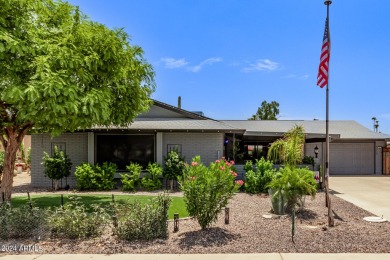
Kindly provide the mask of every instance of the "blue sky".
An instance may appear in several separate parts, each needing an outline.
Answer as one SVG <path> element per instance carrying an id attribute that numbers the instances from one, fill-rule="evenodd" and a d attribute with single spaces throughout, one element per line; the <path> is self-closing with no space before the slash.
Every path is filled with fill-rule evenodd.
<path id="1" fill-rule="evenodd" d="M 152 98 L 176 106 L 178 96 L 182 96 L 182 108 L 192 111 L 203 111 L 206 116 L 217 119 L 248 119 L 257 109 L 263 100 L 270 102 L 274 100 L 280 103 L 280 120 L 300 120 L 325 119 L 325 90 L 316 86 L 316 81 L 326 14 L 326 7 L 322 0 L 129 0 L 70 0 L 72 4 L 76 5 L 93 20 L 104 24 L 111 28 L 124 28 L 131 37 L 131 43 L 142 47 L 145 52 L 144 56 L 155 68 L 157 89 Z M 390 134 L 390 108 L 388 100 L 390 96 L 390 19 L 388 15 L 390 0 L 334 0 L 330 8 L 330 28 L 332 45 L 330 65 L 330 120 L 354 120 L 372 130 L 373 124 L 371 119 L 374 115 L 379 121 L 379 131 Z"/>

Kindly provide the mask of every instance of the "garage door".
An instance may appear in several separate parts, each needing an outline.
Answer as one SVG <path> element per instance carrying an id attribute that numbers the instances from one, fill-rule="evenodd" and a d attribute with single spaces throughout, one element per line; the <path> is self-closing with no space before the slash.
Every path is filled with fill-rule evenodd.
<path id="1" fill-rule="evenodd" d="M 330 174 L 340 174 L 363 175 L 374 174 L 375 164 L 374 162 L 375 158 L 374 154 L 375 148 L 374 143 L 330 143 Z"/>

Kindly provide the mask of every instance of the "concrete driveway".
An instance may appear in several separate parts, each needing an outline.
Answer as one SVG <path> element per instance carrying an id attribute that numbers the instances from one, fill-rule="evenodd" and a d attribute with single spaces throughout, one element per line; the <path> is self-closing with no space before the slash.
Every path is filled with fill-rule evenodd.
<path id="1" fill-rule="evenodd" d="M 382 217 L 390 221 L 390 176 L 366 176 L 362 177 L 352 176 L 331 176 L 329 185 L 331 191 L 337 196 L 372 213 L 377 216 Z"/>

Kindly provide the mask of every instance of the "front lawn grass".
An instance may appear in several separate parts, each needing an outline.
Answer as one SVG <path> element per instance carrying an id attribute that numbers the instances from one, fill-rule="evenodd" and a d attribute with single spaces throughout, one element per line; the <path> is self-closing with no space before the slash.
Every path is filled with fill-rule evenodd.
<path id="1" fill-rule="evenodd" d="M 58 207 L 62 205 L 61 199 L 61 195 L 32 195 L 31 198 L 34 207 L 45 208 Z M 112 195 L 101 195 L 90 194 L 86 195 L 76 195 L 81 198 L 81 202 L 87 206 L 94 204 L 99 204 L 103 206 L 108 206 L 112 201 Z M 179 213 L 180 218 L 184 217 L 188 217 L 188 213 L 186 209 L 185 203 L 182 197 L 175 197 L 171 196 L 172 200 L 170 207 L 168 211 L 169 219 L 173 219 L 174 213 Z M 156 196 L 138 195 L 114 195 L 115 201 L 119 203 L 121 202 L 131 202 L 137 200 L 143 203 L 147 203 Z M 28 196 L 18 196 L 16 197 L 12 197 L 11 202 L 11 206 L 17 207 L 28 203 Z M 69 201 L 69 196 L 73 195 L 65 194 L 67 195 L 63 195 L 64 200 L 64 204 Z"/>

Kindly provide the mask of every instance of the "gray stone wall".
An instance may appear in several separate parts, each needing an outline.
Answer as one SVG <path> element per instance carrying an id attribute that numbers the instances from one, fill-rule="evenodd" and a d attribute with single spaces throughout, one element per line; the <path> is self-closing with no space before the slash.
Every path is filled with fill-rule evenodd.
<path id="1" fill-rule="evenodd" d="M 167 153 L 168 145 L 181 145 L 182 154 L 185 158 L 188 163 L 195 156 L 200 155 L 202 162 L 206 165 L 218 159 L 223 156 L 223 145 L 224 133 L 163 133 L 163 156 L 166 157 Z"/>
<path id="2" fill-rule="evenodd" d="M 88 161 L 88 133 L 65 133 L 58 137 L 52 138 L 47 134 L 33 134 L 31 139 L 31 185 L 34 187 L 52 187 L 52 181 L 44 175 L 44 168 L 42 164 L 42 158 L 45 152 L 51 155 L 52 145 L 54 143 L 60 146 L 66 145 L 64 147 L 72 162 L 72 166 L 71 175 L 68 179 L 68 183 L 71 188 L 75 188 L 76 182 L 74 177 L 74 173 L 75 169 L 80 163 Z M 63 180 L 63 188 L 65 185 L 65 180 Z"/>

